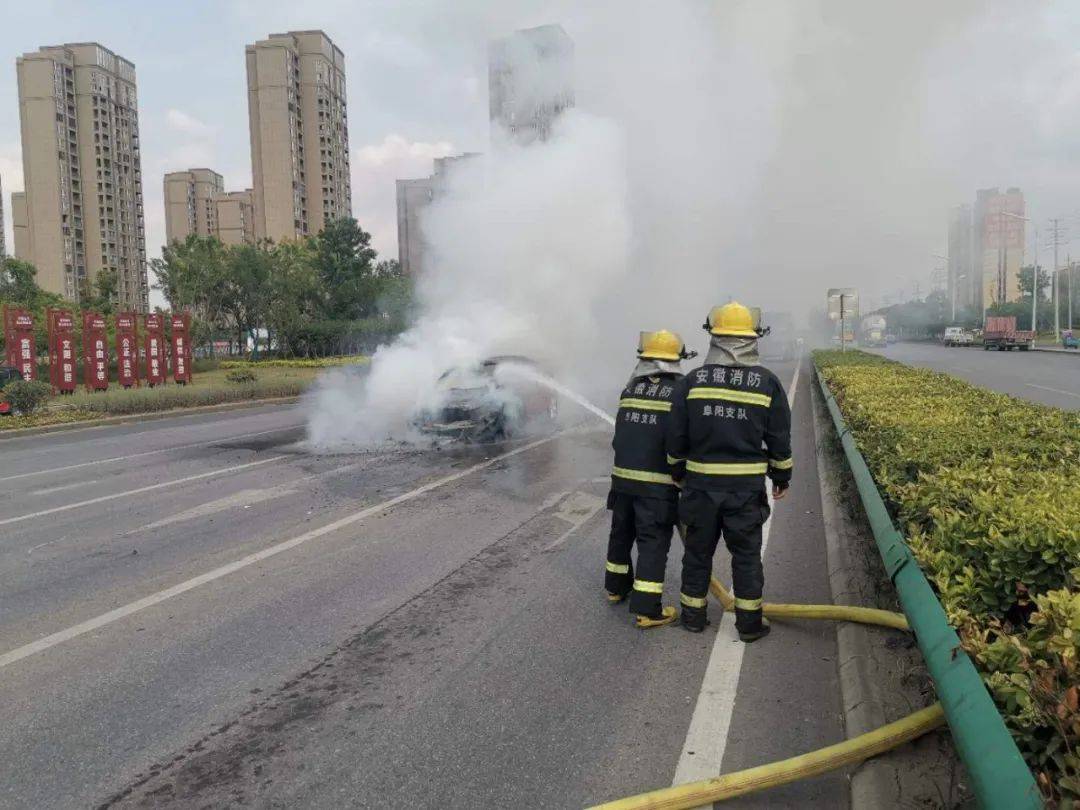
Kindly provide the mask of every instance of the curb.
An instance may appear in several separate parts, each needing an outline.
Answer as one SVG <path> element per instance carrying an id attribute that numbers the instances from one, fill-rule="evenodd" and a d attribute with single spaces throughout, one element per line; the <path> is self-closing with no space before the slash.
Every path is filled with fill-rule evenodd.
<path id="1" fill-rule="evenodd" d="M 228 402 L 214 405 L 187 408 L 177 408 L 163 411 L 107 417 L 64 423 L 0 431 L 0 442 L 10 439 L 21 438 L 54 433 L 96 429 L 116 425 L 138 422 L 153 421 L 190 415 L 231 411 L 276 404 L 291 404 L 299 401 L 302 396 L 290 396 Z"/>
<path id="2" fill-rule="evenodd" d="M 1030 350 L 1038 352 L 1065 355 L 1070 355 L 1080 357 L 1080 350 L 1072 349 L 1040 347 L 1034 347 Z"/>
<path id="3" fill-rule="evenodd" d="M 866 625 L 841 621 L 837 626 L 837 658 L 845 734 L 849 739 L 885 725 L 888 721 L 884 711 L 884 703 L 878 684 L 871 674 L 871 636 Z M 812 419 L 825 539 L 830 589 L 834 604 L 858 604 L 858 591 L 851 574 L 853 565 L 840 534 L 843 521 L 837 507 L 838 499 L 831 485 L 833 468 L 823 452 L 823 440 L 828 434 L 823 405 L 819 400 L 820 394 L 811 385 Z M 860 765 L 851 776 L 850 787 L 851 807 L 857 810 L 885 810 L 896 806 L 896 783 L 892 768 L 882 759 L 871 759 Z M 817 373 L 813 366 L 810 370 L 812 380 Z"/>

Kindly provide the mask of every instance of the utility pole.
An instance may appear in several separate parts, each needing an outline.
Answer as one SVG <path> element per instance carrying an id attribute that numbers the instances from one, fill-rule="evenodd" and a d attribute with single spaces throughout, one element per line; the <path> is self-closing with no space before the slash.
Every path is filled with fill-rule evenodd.
<path id="1" fill-rule="evenodd" d="M 1071 255 L 1067 255 L 1068 275 L 1067 273 L 1068 289 L 1068 322 L 1067 327 L 1071 332 L 1073 328 L 1073 297 L 1072 292 L 1073 284 L 1074 268 L 1071 261 Z"/>
<path id="2" fill-rule="evenodd" d="M 1035 335 L 1037 341 L 1037 306 L 1039 273 L 1038 256 L 1038 227 L 1034 226 L 1034 233 L 1033 248 L 1034 256 L 1032 266 L 1032 324 L 1031 328 Z"/>
<path id="3" fill-rule="evenodd" d="M 1062 242 L 1062 221 L 1059 217 L 1050 219 L 1054 256 L 1054 264 L 1051 277 L 1051 299 L 1053 303 L 1054 325 L 1054 342 L 1058 343 L 1060 339 L 1060 294 L 1058 278 L 1058 249 Z"/>

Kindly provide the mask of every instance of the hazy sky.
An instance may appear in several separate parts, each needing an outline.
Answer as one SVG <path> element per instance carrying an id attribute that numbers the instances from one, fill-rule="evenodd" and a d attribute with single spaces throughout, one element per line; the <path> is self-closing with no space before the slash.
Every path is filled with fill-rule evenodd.
<path id="1" fill-rule="evenodd" d="M 578 102 L 628 125 L 630 162 L 654 165 L 659 194 L 633 203 L 640 229 L 652 214 L 668 245 L 652 248 L 658 262 L 676 261 L 671 244 L 688 245 L 678 261 L 727 263 L 735 278 L 740 268 L 810 275 L 804 288 L 854 283 L 873 295 L 926 283 L 944 243 L 945 216 L 950 205 L 972 201 L 976 187 L 1019 185 L 1035 222 L 1080 212 L 1080 16 L 1074 3 L 940 2 L 891 3 L 873 0 L 762 0 L 758 2 L 479 2 L 387 2 L 222 0 L 218 2 L 22 2 L 0 1 L 0 157 L 9 244 L 11 237 L 9 194 L 22 187 L 14 57 L 42 45 L 94 39 L 137 64 L 148 251 L 155 256 L 164 238 L 161 179 L 165 171 L 205 165 L 223 173 L 228 190 L 251 183 L 243 46 L 276 31 L 322 27 L 346 53 L 355 215 L 373 234 L 380 253 L 395 256 L 394 178 L 427 174 L 434 155 L 487 148 L 486 40 L 519 27 L 561 21 L 576 42 L 582 79 Z M 690 226 L 663 218 L 683 203 Z M 683 178 L 693 193 L 679 200 Z M 638 184 L 649 182 L 649 172 L 637 170 Z"/>

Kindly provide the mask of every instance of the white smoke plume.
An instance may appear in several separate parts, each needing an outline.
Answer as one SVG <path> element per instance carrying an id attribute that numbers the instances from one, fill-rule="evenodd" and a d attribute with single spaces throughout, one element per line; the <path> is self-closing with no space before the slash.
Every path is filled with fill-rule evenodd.
<path id="1" fill-rule="evenodd" d="M 407 417 L 430 396 L 432 379 L 451 365 L 501 351 L 533 355 L 577 391 L 610 408 L 633 363 L 638 331 L 672 327 L 699 351 L 707 344 L 700 326 L 710 306 L 734 298 L 767 310 L 792 312 L 798 324 L 810 324 L 829 286 L 854 286 L 867 299 L 928 276 L 943 245 L 950 206 L 973 199 L 976 187 L 1024 184 L 1014 173 L 1012 155 L 970 147 L 974 133 L 997 143 L 999 112 L 1025 100 L 1025 89 L 1002 75 L 1025 75 L 1015 57 L 1003 68 L 1001 38 L 1013 34 L 1016 15 L 987 0 L 915 1 L 895 6 L 858 0 L 764 0 L 760 2 L 508 0 L 500 4 L 463 0 L 452 10 L 437 2 L 416 5 L 411 29 L 437 52 L 448 40 L 468 41 L 477 55 L 471 78 L 485 84 L 487 43 L 518 28 L 560 22 L 574 43 L 576 109 L 564 115 L 552 140 L 525 146 L 456 141 L 487 156 L 451 174 L 451 193 L 430 209 L 425 228 L 434 260 L 419 283 L 422 309 L 416 328 L 376 356 L 367 384 L 325 389 L 312 419 L 312 436 L 330 443 L 349 437 L 367 441 L 407 434 Z M 982 109 L 972 73 L 994 79 L 994 108 Z"/>
<path id="2" fill-rule="evenodd" d="M 431 250 L 426 272 L 418 281 L 419 312 L 416 325 L 391 345 L 379 348 L 365 378 L 338 374 L 319 387 L 309 423 L 309 436 L 315 447 L 328 447 L 413 438 L 411 419 L 420 411 L 437 406 L 436 379 L 450 367 L 474 364 L 494 354 L 525 354 L 557 372 L 572 346 L 587 350 L 598 334 L 592 307 L 626 274 L 630 229 L 627 201 L 625 156 L 620 131 L 611 121 L 571 109 L 558 118 L 551 138 L 524 146 L 504 137 L 484 157 L 458 162 L 449 170 L 444 191 L 426 210 L 422 226 Z"/>

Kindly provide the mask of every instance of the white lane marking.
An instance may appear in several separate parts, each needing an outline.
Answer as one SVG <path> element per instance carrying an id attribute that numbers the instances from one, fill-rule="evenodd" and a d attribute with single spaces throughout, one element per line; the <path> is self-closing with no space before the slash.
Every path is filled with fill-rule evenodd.
<path id="1" fill-rule="evenodd" d="M 176 523 L 207 516 L 225 511 L 237 506 L 250 506 L 273 498 L 286 496 L 294 493 L 298 490 L 287 486 L 262 489 L 251 489 L 243 490 L 216 500 L 210 501 L 146 525 L 130 533 L 160 528 Z"/>
<path id="2" fill-rule="evenodd" d="M 18 661 L 108 625 L 135 613 L 158 604 L 310 541 L 357 523 L 371 516 L 418 498 L 427 493 L 559 438 L 561 434 L 555 434 L 499 455 L 460 471 L 436 480 L 383 502 L 365 508 L 333 522 L 259 551 L 163 590 L 12 650 L 0 655 L 0 669 Z"/>
<path id="3" fill-rule="evenodd" d="M 156 484 L 77 502 L 0 520 L 0 526 L 8 525 L 36 518 L 80 508 L 121 498 L 125 498 L 147 492 L 255 467 L 287 458 L 287 456 L 275 456 L 269 458 L 185 477 Z"/>
<path id="4" fill-rule="evenodd" d="M 273 498 L 284 497 L 298 492 L 297 486 L 306 482 L 347 472 L 363 466 L 366 462 L 358 462 L 303 476 L 294 480 L 287 484 L 265 489 L 248 489 L 195 507 L 146 525 L 141 526 L 124 533 L 125 537 L 177 523 L 222 512 L 237 506 L 247 507 Z"/>
<path id="5" fill-rule="evenodd" d="M 1 437 L 3 441 L 17 442 L 22 441 L 31 442 L 44 436 L 51 438 L 59 433 L 64 437 L 76 434 L 109 430 L 118 427 L 127 428 L 143 424 L 147 421 L 172 423 L 174 420 L 196 418 L 201 415 L 228 417 L 244 409 L 235 408 L 229 410 L 199 414 L 184 413 L 182 409 L 175 410 L 170 416 L 147 420 L 140 420 L 140 415 L 134 414 L 111 423 L 72 428 L 44 433 L 10 437 Z M 221 424 L 230 421 L 240 421 L 245 417 L 266 415 L 262 413 L 253 414 L 249 412 L 271 407 L 272 403 L 258 406 L 250 406 L 250 411 L 239 418 L 232 420 L 226 418 L 201 422 L 192 422 L 177 424 L 153 425 L 143 433 L 157 432 L 183 431 L 193 426 Z M 109 436 L 92 436 L 87 438 L 86 442 L 109 442 L 115 439 L 137 434 L 119 433 Z M 61 452 L 65 449 L 61 446 L 35 448 L 35 452 L 43 454 Z M 277 406 L 276 410 L 290 407 L 296 403 L 285 403 Z"/>
<path id="6" fill-rule="evenodd" d="M 578 491 L 573 493 L 562 502 L 555 516 L 570 524 L 569 528 L 543 549 L 545 552 L 555 550 L 568 540 L 576 531 L 606 506 L 606 499 L 587 493 Z"/>
<path id="7" fill-rule="evenodd" d="M 104 464 L 123 461 L 170 452 L 208 446 L 222 442 L 254 437 L 266 434 L 294 430 L 301 425 L 293 426 L 230 436 L 208 441 L 164 448 L 121 456 L 117 456 L 70 465 L 23 473 L 4 477 L 0 477 L 0 483 L 40 475 L 63 472 Z"/>
<path id="8" fill-rule="evenodd" d="M 1080 398 L 1080 393 L 1077 393 L 1042 385 L 1034 384 L 1025 384 L 1029 387 L 1066 395 L 1071 397 Z"/>
<path id="9" fill-rule="evenodd" d="M 672 783 L 676 785 L 713 778 L 720 774 L 737 695 L 737 690 L 746 644 L 738 641 L 734 625 L 734 611 L 724 611 L 720 620 L 701 687 Z M 788 393 L 789 405 L 793 408 L 802 360 L 800 353 Z M 762 527 L 762 557 L 768 545 L 772 516 Z M 766 487 L 771 507 L 773 503 L 771 489 Z"/>
<path id="10" fill-rule="evenodd" d="M 63 485 L 39 489 L 32 491 L 26 494 L 31 497 L 41 496 L 83 487 L 91 485 L 95 483 L 99 483 L 99 479 L 87 479 Z"/>
<path id="11" fill-rule="evenodd" d="M 61 541 L 67 539 L 65 535 L 65 537 L 60 538 L 42 543 L 36 545 L 28 549 L 26 553 L 31 554 L 36 550 L 53 544 Z"/>

